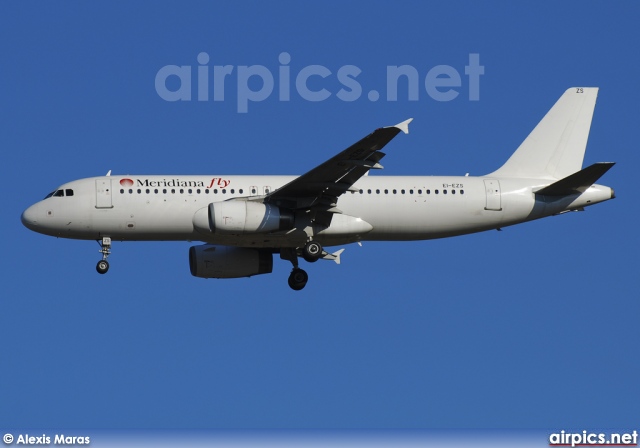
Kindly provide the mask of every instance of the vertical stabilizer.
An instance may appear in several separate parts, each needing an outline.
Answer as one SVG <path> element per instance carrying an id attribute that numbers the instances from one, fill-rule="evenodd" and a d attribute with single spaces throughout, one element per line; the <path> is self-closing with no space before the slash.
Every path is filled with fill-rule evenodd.
<path id="1" fill-rule="evenodd" d="M 594 109 L 599 88 L 573 87 L 566 91 L 502 167 L 489 175 L 498 177 L 561 179 L 581 170 Z"/>

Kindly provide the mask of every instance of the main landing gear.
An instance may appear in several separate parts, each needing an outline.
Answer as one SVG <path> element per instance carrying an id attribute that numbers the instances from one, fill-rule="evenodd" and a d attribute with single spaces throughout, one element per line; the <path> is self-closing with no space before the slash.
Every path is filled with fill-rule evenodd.
<path id="1" fill-rule="evenodd" d="M 322 255 L 323 250 L 322 245 L 315 241 L 310 241 L 305 244 L 302 250 L 302 255 L 306 262 L 316 262 Z"/>
<path id="2" fill-rule="evenodd" d="M 308 280 L 308 274 L 302 269 L 298 268 L 294 268 L 291 273 L 288 279 L 288 283 L 291 288 L 296 291 L 303 289 L 305 287 Z"/>
<path id="3" fill-rule="evenodd" d="M 103 256 L 102 260 L 99 261 L 96 266 L 96 269 L 99 274 L 106 274 L 109 268 L 109 264 L 107 259 L 111 252 L 111 238 L 107 237 L 103 237 L 102 241 L 98 241 L 101 248 L 99 251 Z"/>
<path id="4" fill-rule="evenodd" d="M 308 281 L 308 274 L 303 269 L 299 268 L 298 259 L 298 252 L 296 248 L 282 248 L 280 254 L 281 258 L 292 262 L 293 268 L 288 279 L 288 283 L 291 288 L 296 291 L 301 290 L 305 287 Z M 308 241 L 301 250 L 302 257 L 308 262 L 314 262 L 321 258 L 323 253 L 323 249 L 321 244 L 315 241 Z"/>

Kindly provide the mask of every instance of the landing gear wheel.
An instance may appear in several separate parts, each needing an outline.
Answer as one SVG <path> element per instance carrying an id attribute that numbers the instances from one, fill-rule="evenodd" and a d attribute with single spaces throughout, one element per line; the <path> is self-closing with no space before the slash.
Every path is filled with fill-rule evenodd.
<path id="1" fill-rule="evenodd" d="M 99 274 L 106 274 L 109 268 L 109 263 L 105 260 L 101 260 L 97 263 L 96 268 L 96 269 Z"/>
<path id="2" fill-rule="evenodd" d="M 308 262 L 314 262 L 318 260 L 322 255 L 323 249 L 321 244 L 315 241 L 308 241 L 302 251 L 302 255 L 304 259 Z"/>
<path id="3" fill-rule="evenodd" d="M 99 274 L 104 274 L 108 271 L 109 267 L 109 262 L 108 264 L 107 259 L 111 252 L 111 237 L 103 237 L 101 241 L 97 241 L 100 246 L 100 250 L 99 251 L 103 256 L 102 260 L 99 261 L 96 266 L 96 269 Z"/>
<path id="4" fill-rule="evenodd" d="M 308 280 L 308 274 L 303 270 L 298 268 L 294 268 L 291 273 L 288 279 L 288 283 L 291 288 L 296 291 L 301 290 L 304 288 Z"/>

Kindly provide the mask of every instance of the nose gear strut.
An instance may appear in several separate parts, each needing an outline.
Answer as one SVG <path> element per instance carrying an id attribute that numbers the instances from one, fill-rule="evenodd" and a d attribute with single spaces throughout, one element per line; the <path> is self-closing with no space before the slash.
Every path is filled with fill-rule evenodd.
<path id="1" fill-rule="evenodd" d="M 109 266 L 107 259 L 111 252 L 111 237 L 103 237 L 101 241 L 97 241 L 101 248 L 99 251 L 102 255 L 102 260 L 99 261 L 96 266 L 96 269 L 99 274 L 104 274 L 108 272 Z"/>

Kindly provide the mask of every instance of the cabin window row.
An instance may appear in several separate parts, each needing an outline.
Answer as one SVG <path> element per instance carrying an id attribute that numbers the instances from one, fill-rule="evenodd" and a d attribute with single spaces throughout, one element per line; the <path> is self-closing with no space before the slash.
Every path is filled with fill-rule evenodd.
<path id="1" fill-rule="evenodd" d="M 150 195 L 151 193 L 158 194 L 160 193 L 165 194 L 184 194 L 185 192 L 189 194 L 194 194 L 192 193 L 200 194 L 204 192 L 204 194 L 209 194 L 211 193 L 216 194 L 220 193 L 223 194 L 227 194 L 227 190 L 231 194 L 235 194 L 236 190 L 232 189 L 226 190 L 228 189 L 211 189 L 213 190 L 207 189 L 163 189 L 128 189 L 128 194 L 133 194 L 135 190 L 135 192 L 139 194 L 145 193 Z M 245 190 L 241 189 L 237 189 L 239 194 L 243 194 Z M 125 194 L 125 189 L 120 189 L 120 194 Z M 255 189 L 252 189 L 252 194 L 256 194 Z"/>
<path id="2" fill-rule="evenodd" d="M 446 195 L 450 192 L 452 194 L 456 194 L 458 191 L 461 195 L 465 194 L 463 189 L 458 190 L 453 189 L 451 190 L 444 189 L 442 190 L 436 189 L 432 191 L 431 189 L 419 189 L 415 190 L 413 189 L 409 189 L 408 194 L 413 195 L 417 190 L 417 194 L 420 195 L 424 193 L 428 195 L 432 194 L 432 193 L 437 195 L 441 193 Z M 359 194 L 373 194 L 375 191 L 375 194 L 407 194 L 407 191 L 407 190 L 403 189 L 398 190 L 393 188 L 392 190 L 386 189 L 383 190 L 377 189 L 374 190 L 370 189 L 365 190 L 362 189 L 358 190 Z M 352 191 L 352 195 L 356 193 L 355 191 Z"/>
<path id="3" fill-rule="evenodd" d="M 373 194 L 374 190 L 376 194 L 408 194 L 412 195 L 416 193 L 419 195 L 423 194 L 423 189 L 411 189 L 407 190 L 403 189 L 398 190 L 393 188 L 392 190 L 386 189 L 382 190 L 378 189 L 367 189 L 366 194 Z M 149 194 L 153 191 L 154 194 L 159 194 L 161 190 L 163 195 L 169 193 L 174 194 L 185 194 L 185 189 L 152 189 L 137 189 L 135 191 L 139 194 L 145 193 Z M 449 192 L 454 195 L 458 192 L 462 195 L 464 194 L 464 190 L 454 190 L 456 189 L 449 190 L 445 189 L 441 190 L 437 189 L 433 190 L 425 188 L 424 193 L 428 195 L 432 194 L 448 194 Z M 222 194 L 227 194 L 227 189 L 212 189 L 214 190 L 206 189 L 196 189 L 195 194 L 200 194 L 204 191 L 205 194 L 218 194 L 219 192 Z M 189 194 L 194 194 L 194 189 L 187 189 L 186 192 Z M 229 194 L 235 194 L 235 189 L 229 189 Z M 358 190 L 359 194 L 365 194 L 365 189 Z M 131 194 L 135 193 L 133 189 L 129 189 L 127 193 Z M 239 194 L 244 194 L 244 189 L 238 189 Z M 121 194 L 125 194 L 125 189 L 120 189 Z M 252 194 L 256 194 L 255 189 L 252 189 Z M 352 191 L 352 195 L 357 192 Z M 72 190 L 70 195 L 73 195 Z"/>

